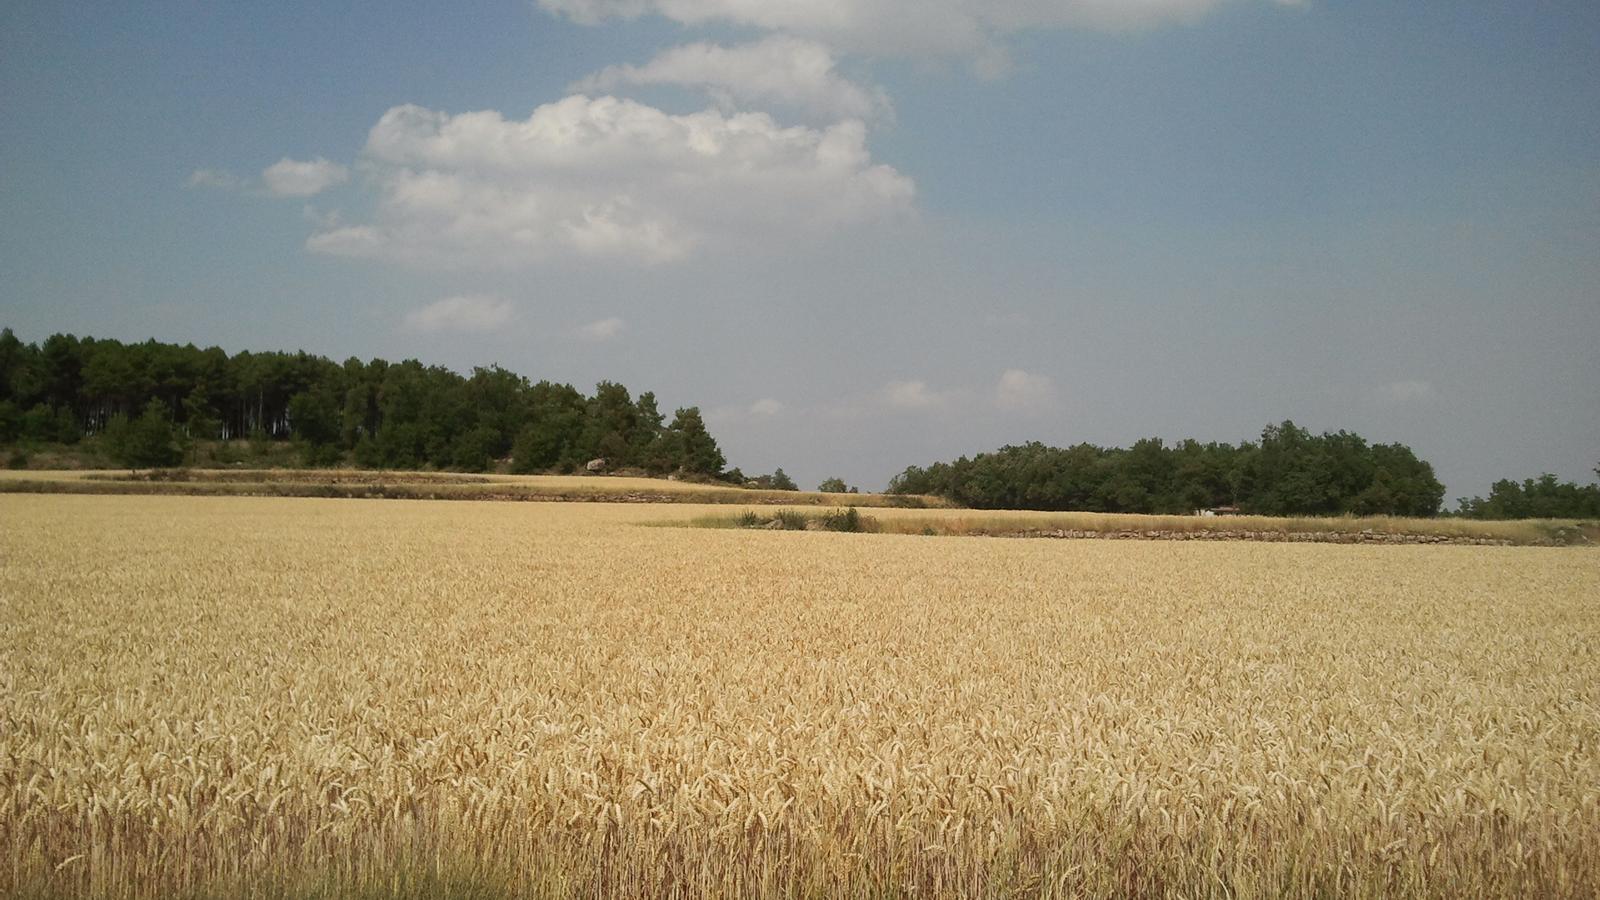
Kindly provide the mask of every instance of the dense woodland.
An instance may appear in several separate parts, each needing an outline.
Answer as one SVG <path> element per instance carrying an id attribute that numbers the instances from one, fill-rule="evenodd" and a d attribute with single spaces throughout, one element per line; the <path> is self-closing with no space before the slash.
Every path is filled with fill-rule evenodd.
<path id="1" fill-rule="evenodd" d="M 1200 509 L 1234 506 L 1244 513 L 1278 515 L 1384 514 L 1428 517 L 1437 513 L 1445 491 L 1430 465 L 1401 444 L 1370 444 L 1360 436 L 1344 432 L 1315 435 L 1289 421 L 1267 427 L 1258 443 L 1233 444 L 1185 440 L 1169 446 L 1158 438 L 1143 439 L 1127 449 L 1080 444 L 1064 449 L 1031 443 L 921 468 L 908 468 L 890 483 L 893 492 L 937 494 L 972 507 L 1181 514 Z"/>
<path id="2" fill-rule="evenodd" d="M 1370 444 L 1363 437 L 1343 431 L 1316 435 L 1288 421 L 1265 428 L 1259 441 L 1235 445 L 1184 440 L 1170 446 L 1158 438 L 1143 439 L 1127 449 L 1081 444 L 1064 449 L 1031 443 L 921 468 L 912 466 L 891 481 L 890 492 L 939 495 L 975 508 L 1182 514 L 1200 509 L 1237 508 L 1241 513 L 1268 515 L 1377 515 L 1432 516 L 1439 513 L 1445 490 L 1430 465 L 1401 444 Z M 1459 499 L 1454 515 L 1483 519 L 1600 518 L 1600 484 L 1582 486 L 1547 475 L 1519 483 L 1505 479 L 1494 484 L 1488 498 Z"/>
<path id="3" fill-rule="evenodd" d="M 141 467 L 183 464 L 201 444 L 249 439 L 250 444 L 288 447 L 307 465 L 352 464 L 369 468 L 487 470 L 508 459 L 512 472 L 572 471 L 599 457 L 611 468 L 703 478 L 775 489 L 798 489 L 782 469 L 752 477 L 730 469 L 696 407 L 678 408 L 669 421 L 649 391 L 634 397 L 624 385 L 602 381 L 589 396 L 567 384 L 530 380 L 497 366 L 475 368 L 469 376 L 415 361 L 336 361 L 302 352 L 227 352 L 152 341 L 133 343 L 56 334 L 39 344 L 22 343 L 9 328 L 0 330 L 0 446 L 29 447 L 76 444 L 88 438 L 122 464 Z M 890 492 L 937 495 L 974 507 L 1177 514 L 1221 506 L 1264 515 L 1386 514 L 1428 517 L 1438 513 L 1445 492 L 1430 466 L 1401 444 L 1374 444 L 1346 431 L 1316 435 L 1287 421 L 1264 429 L 1260 441 L 1231 444 L 1144 439 L 1125 449 L 1083 444 L 1061 448 L 1032 443 L 904 471 L 891 482 Z M 1537 479 L 1496 481 L 1488 496 L 1461 500 L 1455 514 L 1484 519 L 1600 517 L 1600 484 L 1583 486 L 1545 475 Z M 840 478 L 828 478 L 821 491 L 851 491 Z"/>
<path id="4" fill-rule="evenodd" d="M 1574 482 L 1560 482 L 1555 475 L 1546 474 L 1537 479 L 1527 479 L 1520 483 L 1510 480 L 1502 480 L 1493 484 L 1489 496 L 1461 500 L 1459 513 L 1466 517 L 1484 519 L 1564 518 L 1571 519 L 1600 518 L 1600 484 L 1580 485 Z M 1594 472 L 1600 478 L 1600 465 Z"/>
<path id="5" fill-rule="evenodd" d="M 309 465 L 351 462 L 360 466 L 406 469 L 425 467 L 479 472 L 510 456 L 514 472 L 569 471 L 599 457 L 611 467 L 710 477 L 722 476 L 725 460 L 696 407 L 677 409 L 669 422 L 649 391 L 633 397 L 624 385 L 603 381 L 587 396 L 570 385 L 530 380 L 497 366 L 474 369 L 469 377 L 416 361 L 348 360 L 342 364 L 302 352 L 237 353 L 150 341 L 133 343 L 56 334 L 37 345 L 22 343 L 8 328 L 0 332 L 0 443 L 72 444 L 92 435 L 109 443 L 113 456 L 131 465 L 176 465 L 195 441 L 240 439 L 293 442 Z"/>

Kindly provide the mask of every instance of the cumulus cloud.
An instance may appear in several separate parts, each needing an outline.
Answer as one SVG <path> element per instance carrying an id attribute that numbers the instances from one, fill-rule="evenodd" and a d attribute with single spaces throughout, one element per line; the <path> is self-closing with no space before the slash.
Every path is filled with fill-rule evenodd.
<path id="1" fill-rule="evenodd" d="M 481 333 L 494 331 L 508 324 L 514 316 L 514 309 L 508 301 L 488 296 L 462 295 L 447 298 L 407 313 L 403 321 L 406 330 L 419 333 L 459 332 L 466 333 Z"/>
<path id="2" fill-rule="evenodd" d="M 266 168 L 262 173 L 262 181 L 268 191 L 276 196 L 291 197 L 310 197 L 348 180 L 349 174 L 347 167 L 319 157 L 308 161 L 301 161 L 285 158 Z"/>
<path id="3" fill-rule="evenodd" d="M 596 342 L 611 340 L 621 335 L 626 325 L 625 321 L 619 317 L 611 316 L 586 324 L 577 329 L 578 336 L 585 340 Z"/>
<path id="4" fill-rule="evenodd" d="M 725 24 L 781 32 L 828 42 L 852 51 L 883 55 L 966 55 L 981 59 L 994 54 L 999 42 L 1008 35 L 1031 29 L 1081 27 L 1111 30 L 1135 29 L 1191 20 L 1225 4 L 1247 0 L 761 0 L 537 0 L 542 8 L 583 24 L 655 15 L 688 25 Z M 1302 6 L 1306 0 L 1248 0 L 1286 6 Z"/>
<path id="5" fill-rule="evenodd" d="M 1431 399 L 1435 393 L 1433 385 L 1429 381 L 1415 380 L 1402 380 L 1382 385 L 1378 390 L 1380 398 L 1391 403 L 1402 404 L 1419 402 Z"/>
<path id="6" fill-rule="evenodd" d="M 1019 369 L 1010 369 L 1003 372 L 995 389 L 994 398 L 997 406 L 1006 411 L 1036 411 L 1048 408 L 1055 403 L 1056 391 L 1054 381 L 1047 376 L 1029 373 Z"/>
<path id="7" fill-rule="evenodd" d="M 892 381 L 881 390 L 879 395 L 882 402 L 890 408 L 915 411 L 931 409 L 944 405 L 948 399 L 944 394 L 933 390 L 923 381 L 919 380 Z"/>
<path id="8" fill-rule="evenodd" d="M 893 380 L 875 388 L 867 388 L 816 406 L 816 411 L 827 417 L 844 420 L 855 420 L 878 417 L 887 414 L 914 415 L 931 415 L 969 408 L 974 395 L 971 391 L 963 388 L 938 389 L 921 379 Z"/>
<path id="9" fill-rule="evenodd" d="M 784 410 L 784 404 L 773 398 L 767 397 L 755 401 L 749 408 L 749 413 L 754 416 L 767 417 L 776 416 Z"/>
<path id="10" fill-rule="evenodd" d="M 222 170 L 207 168 L 202 168 L 192 172 L 186 182 L 187 186 L 191 188 L 211 188 L 227 190 L 238 189 L 241 185 L 241 181 L 236 175 Z"/>
<path id="11" fill-rule="evenodd" d="M 904 214 L 913 207 L 914 183 L 891 167 L 871 161 L 864 124 L 853 119 L 822 128 L 780 127 L 768 114 L 715 111 L 676 115 L 623 98 L 576 95 L 539 107 L 526 120 L 508 120 L 495 110 L 452 114 L 409 105 L 391 108 L 370 131 L 362 162 L 380 194 L 374 221 L 318 231 L 307 242 L 314 252 L 438 265 L 516 267 L 560 255 L 651 264 L 680 260 L 711 244 L 742 241 L 773 245 Z"/>
<path id="12" fill-rule="evenodd" d="M 698 43 L 667 49 L 642 66 L 625 65 L 611 66 L 573 85 L 575 92 L 611 92 L 625 86 L 671 85 L 706 91 L 725 111 L 756 105 L 774 104 L 803 111 L 822 119 L 870 119 L 890 112 L 890 103 L 883 89 L 863 87 L 837 73 L 834 52 L 820 43 L 788 36 L 775 36 L 752 43 L 728 47 L 712 43 Z"/>

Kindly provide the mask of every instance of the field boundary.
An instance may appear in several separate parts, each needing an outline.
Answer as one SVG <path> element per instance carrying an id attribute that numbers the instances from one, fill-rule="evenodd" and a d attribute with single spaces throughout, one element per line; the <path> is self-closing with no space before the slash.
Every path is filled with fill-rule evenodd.
<path id="1" fill-rule="evenodd" d="M 1086 513 L 1032 514 L 1013 512 L 985 513 L 963 510 L 892 516 L 860 514 L 849 518 L 842 514 L 780 509 L 770 513 L 749 510 L 736 514 L 716 513 L 685 521 L 649 523 L 658 526 L 753 530 L 833 531 L 950 537 L 955 536 L 1021 539 L 1321 543 L 1353 545 L 1430 545 L 1564 547 L 1600 545 L 1600 523 L 1547 520 L 1489 522 L 1454 519 L 1362 518 L 1176 517 Z"/>
<path id="2" fill-rule="evenodd" d="M 950 504 L 938 498 L 909 495 L 843 494 L 766 490 L 660 481 L 661 488 L 647 483 L 653 479 L 630 478 L 613 481 L 605 476 L 551 479 L 563 483 L 557 486 L 538 483 L 539 476 L 520 477 L 449 473 L 312 470 L 155 470 L 139 472 L 110 472 L 12 473 L 0 478 L 0 493 L 68 494 L 85 495 L 293 497 L 339 499 L 436 500 L 496 502 L 559 502 L 837 507 L 850 506 L 917 509 L 946 507 Z"/>

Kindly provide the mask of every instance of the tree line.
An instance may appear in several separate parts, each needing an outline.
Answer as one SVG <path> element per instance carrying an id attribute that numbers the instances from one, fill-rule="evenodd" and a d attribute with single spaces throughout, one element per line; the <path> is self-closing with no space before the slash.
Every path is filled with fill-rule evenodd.
<path id="1" fill-rule="evenodd" d="M 1573 519 L 1600 518 L 1600 484 L 1580 485 L 1575 482 L 1562 482 L 1555 475 L 1546 473 L 1535 479 L 1526 479 L 1521 483 L 1508 479 L 1497 481 L 1492 486 L 1488 497 L 1463 498 L 1459 502 L 1458 514 L 1469 518 L 1486 519 L 1559 518 Z M 1600 479 L 1600 465 L 1596 465 L 1595 474 Z"/>
<path id="2" fill-rule="evenodd" d="M 634 397 L 623 384 L 605 381 L 589 396 L 570 385 L 529 379 L 497 366 L 474 368 L 469 376 L 419 362 L 351 359 L 341 363 L 303 352 L 241 352 L 149 341 L 140 344 L 55 333 L 39 344 L 23 343 L 8 327 L 0 332 L 0 443 L 75 443 L 87 437 L 102 437 L 117 455 L 135 465 L 176 465 L 192 442 L 241 439 L 295 443 L 311 466 L 351 462 L 365 467 L 407 469 L 425 467 L 481 472 L 509 456 L 516 472 L 571 471 L 601 457 L 609 467 L 714 478 L 724 476 L 725 459 L 696 407 L 678 408 L 668 420 L 651 391 Z"/>
<path id="3" fill-rule="evenodd" d="M 236 352 L 151 341 L 133 343 L 56 333 L 38 344 L 24 343 L 8 328 L 0 329 L 0 445 L 74 444 L 92 437 L 122 463 L 135 466 L 178 465 L 199 442 L 245 439 L 295 447 L 307 465 L 355 464 L 369 468 L 486 470 L 509 458 L 513 472 L 573 471 L 600 457 L 613 469 L 681 474 L 779 490 L 799 489 L 780 467 L 771 475 L 748 476 L 727 464 L 696 406 L 677 409 L 669 420 L 650 391 L 634 396 L 621 383 L 601 382 L 589 396 L 566 383 L 534 382 L 498 366 L 474 368 L 469 376 L 413 360 L 335 361 L 302 352 Z M 1430 465 L 1401 444 L 1374 444 L 1345 431 L 1316 435 L 1288 421 L 1265 428 L 1259 441 L 1237 444 L 1149 438 L 1122 449 L 1084 443 L 1060 449 L 1035 442 L 902 471 L 890 484 L 890 492 L 939 495 L 970 507 L 1178 514 L 1222 506 L 1262 515 L 1384 514 L 1423 516 L 1439 514 L 1444 492 Z M 1496 481 L 1486 497 L 1462 498 L 1453 514 L 1476 518 L 1600 518 L 1600 484 L 1581 485 L 1546 474 L 1536 479 Z M 819 490 L 853 493 L 841 478 L 828 478 Z"/>
<path id="4" fill-rule="evenodd" d="M 1160 438 L 1144 438 L 1128 448 L 1109 448 L 1083 443 L 1061 449 L 1035 442 L 922 467 L 910 466 L 890 482 L 890 492 L 939 495 L 971 507 L 1126 513 L 1188 514 L 1198 509 L 1233 508 L 1250 515 L 1381 515 L 1426 516 L 1437 515 L 1445 491 L 1430 465 L 1402 444 L 1372 444 L 1358 435 L 1343 431 L 1317 435 L 1288 421 L 1265 428 L 1258 442 L 1224 443 L 1183 440 L 1169 446 Z"/>

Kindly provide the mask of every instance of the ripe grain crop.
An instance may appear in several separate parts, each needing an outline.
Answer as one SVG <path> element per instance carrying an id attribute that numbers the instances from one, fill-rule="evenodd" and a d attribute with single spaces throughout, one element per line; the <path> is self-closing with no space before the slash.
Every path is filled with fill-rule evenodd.
<path id="1" fill-rule="evenodd" d="M 623 476 L 477 474 L 379 470 L 298 469 L 220 469 L 186 468 L 146 470 L 0 470 L 0 493 L 155 496 L 160 495 L 551 502 L 604 502 L 898 507 L 923 509 L 950 506 L 943 498 L 889 494 L 852 494 L 756 489 L 725 484 Z"/>
<path id="2" fill-rule="evenodd" d="M 1580 897 L 1600 894 L 1600 555 L 1591 549 L 1039 541 L 633 527 L 634 521 L 682 518 L 684 507 L 229 498 L 0 495 L 0 895 L 118 896 L 633 896 Z"/>
<path id="3" fill-rule="evenodd" d="M 1171 539 L 1283 540 L 1306 539 L 1375 543 L 1442 542 L 1543 546 L 1600 545 L 1600 522 L 1550 519 L 1485 521 L 1457 518 L 1413 518 L 1378 516 L 1275 517 L 1261 516 L 1190 516 L 1031 511 L 987 511 L 964 509 L 872 509 L 860 530 L 901 534 L 1030 537 L 1137 537 Z M 770 526 L 775 518 L 788 530 L 803 530 L 809 521 L 819 528 L 831 513 L 796 510 L 749 509 L 739 512 L 718 511 L 656 524 L 711 528 L 761 528 Z"/>

